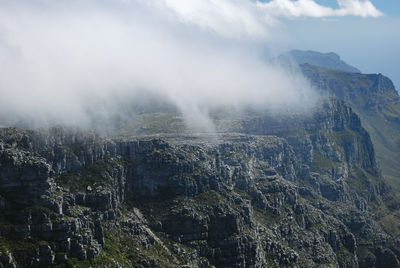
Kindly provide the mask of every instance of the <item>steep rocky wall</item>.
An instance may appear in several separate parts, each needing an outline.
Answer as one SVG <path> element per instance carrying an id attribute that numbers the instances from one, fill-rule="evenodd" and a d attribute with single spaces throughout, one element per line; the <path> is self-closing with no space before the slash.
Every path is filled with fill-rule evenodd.
<path id="1" fill-rule="evenodd" d="M 384 176 L 391 181 L 392 184 L 398 186 L 399 182 L 400 173 L 397 167 L 400 156 L 400 143 L 398 134 L 400 130 L 400 97 L 393 84 L 390 79 L 381 74 L 357 74 L 327 69 L 321 68 L 308 64 L 300 65 L 302 71 L 311 82 L 322 94 L 329 95 L 342 100 L 355 111 L 361 117 L 363 125 L 371 136 L 377 159 Z"/>
<path id="2" fill-rule="evenodd" d="M 369 137 L 352 111 L 340 102 L 329 102 L 316 115 L 303 121 L 293 120 L 274 121 L 270 118 L 258 118 L 244 123 L 250 134 L 224 134 L 209 136 L 178 136 L 118 139 L 104 139 L 95 134 L 60 128 L 38 131 L 4 129 L 0 130 L 0 264 L 6 267 L 58 266 L 133 267 L 210 267 L 397 267 L 397 241 L 383 231 L 374 219 L 371 204 L 378 203 L 389 190 L 380 180 Z M 267 132 L 280 136 L 266 136 Z"/>
<path id="3" fill-rule="evenodd" d="M 262 116 L 243 122 L 243 131 L 250 134 L 265 135 L 275 135 L 283 137 L 291 144 L 300 160 L 309 165 L 313 160 L 313 150 L 335 162 L 346 161 L 348 165 L 357 166 L 368 170 L 374 174 L 378 173 L 375 157 L 374 149 L 369 135 L 362 126 L 359 118 L 344 102 L 333 99 L 331 101 L 325 102 L 311 114 L 278 118 L 270 116 Z"/>

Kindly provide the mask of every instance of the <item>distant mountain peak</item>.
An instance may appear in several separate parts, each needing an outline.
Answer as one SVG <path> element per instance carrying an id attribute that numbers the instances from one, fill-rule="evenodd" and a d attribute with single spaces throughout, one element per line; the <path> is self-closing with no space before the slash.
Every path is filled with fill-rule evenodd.
<path id="1" fill-rule="evenodd" d="M 319 52 L 310 50 L 305 51 L 301 50 L 292 50 L 279 56 L 279 60 L 288 61 L 293 61 L 298 64 L 310 64 L 325 68 L 333 69 L 338 70 L 349 72 L 357 73 L 361 73 L 360 70 L 352 66 L 341 60 L 340 56 L 334 52 L 324 53 Z"/>

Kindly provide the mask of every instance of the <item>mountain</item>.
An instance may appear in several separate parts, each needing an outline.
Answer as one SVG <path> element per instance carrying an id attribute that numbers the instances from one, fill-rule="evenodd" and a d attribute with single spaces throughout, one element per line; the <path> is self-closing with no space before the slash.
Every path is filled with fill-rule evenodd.
<path id="1" fill-rule="evenodd" d="M 304 63 L 301 67 L 303 72 L 319 90 L 326 92 L 346 102 L 360 116 L 363 125 L 370 134 L 377 154 L 378 162 L 384 175 L 396 185 L 400 184 L 400 171 L 397 167 L 399 163 L 400 155 L 400 98 L 391 80 L 381 74 L 358 74 L 339 71 L 322 68 Z"/>
<path id="2" fill-rule="evenodd" d="M 293 50 L 279 56 L 278 60 L 285 62 L 294 62 L 300 65 L 303 64 L 310 64 L 325 68 L 355 73 L 361 73 L 361 71 L 354 67 L 341 60 L 340 56 L 333 52 L 327 53 L 322 53 L 310 50 L 306 51 L 298 50 Z"/>
<path id="3" fill-rule="evenodd" d="M 264 111 L 248 111 L 241 113 L 218 111 L 212 114 L 217 132 L 208 134 L 194 133 L 186 129 L 182 115 L 172 109 L 144 109 L 132 119 L 123 122 L 113 136 L 101 136 L 95 132 L 63 127 L 44 129 L 0 128 L 0 267 L 305 267 L 355 267 L 398 268 L 400 256 L 400 200 L 396 184 L 397 160 L 389 158 L 397 153 L 399 97 L 389 79 L 381 75 L 369 75 L 325 68 L 303 63 L 299 68 L 326 97 L 311 112 L 303 114 L 270 114 Z"/>
<path id="4" fill-rule="evenodd" d="M 400 129 L 400 98 L 391 80 L 381 74 L 363 74 L 355 68 L 340 60 L 340 57 L 334 53 L 322 53 L 311 51 L 306 51 L 294 50 L 280 56 L 279 59 L 285 61 L 290 57 L 299 65 L 303 73 L 319 91 L 344 101 L 360 116 L 363 125 L 367 130 L 371 136 L 377 156 L 377 160 L 384 176 L 394 185 L 398 187 L 400 183 L 400 170 L 396 168 L 399 163 L 400 155 L 400 137 L 399 133 Z"/>
<path id="5" fill-rule="evenodd" d="M 397 267 L 398 242 L 374 216 L 375 211 L 389 210 L 384 201 L 391 197 L 390 187 L 381 179 L 375 159 L 375 152 L 368 133 L 362 126 L 359 117 L 342 101 L 332 99 L 325 102 L 310 116 L 277 118 L 263 114 L 251 114 L 251 120 L 242 120 L 237 127 L 238 134 L 222 133 L 211 136 L 197 135 L 163 135 L 139 137 L 103 138 L 95 133 L 61 128 L 33 131 L 11 128 L 0 130 L 0 172 L 1 214 L 0 218 L 2 265 L 6 267 L 44 267 L 54 265 L 61 267 L 265 267 L 373 267 Z"/>

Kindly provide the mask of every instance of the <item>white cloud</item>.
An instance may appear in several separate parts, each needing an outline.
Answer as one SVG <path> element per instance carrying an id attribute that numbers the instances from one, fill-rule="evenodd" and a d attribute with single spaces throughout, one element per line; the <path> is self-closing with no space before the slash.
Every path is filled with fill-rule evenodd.
<path id="1" fill-rule="evenodd" d="M 209 109 L 224 107 L 262 107 L 272 110 L 307 107 L 314 99 L 314 93 L 304 80 L 295 75 L 288 76 L 284 71 L 266 64 L 257 53 L 259 46 L 242 38 L 234 41 L 226 38 L 227 28 L 221 33 L 223 37 L 203 30 L 196 25 L 182 23 L 183 17 L 177 17 L 167 8 L 155 8 L 138 0 L 126 3 L 113 1 L 61 2 L 42 1 L 40 6 L 23 3 L 0 4 L 0 120 L 22 119 L 84 125 L 91 121 L 91 115 L 124 113 L 121 107 L 128 107 L 131 100 L 134 104 L 137 95 L 145 92 L 175 105 L 192 122 L 207 122 Z M 245 11 L 243 17 L 254 18 Z M 227 14 L 237 10 L 228 8 Z"/>
<path id="2" fill-rule="evenodd" d="M 276 16 L 295 17 L 313 17 L 320 18 L 325 17 L 348 16 L 373 17 L 378 17 L 384 15 L 368 0 L 337 0 L 339 7 L 337 9 L 321 5 L 312 0 L 299 0 L 295 1 L 289 0 L 273 0 L 268 2 L 258 2 L 257 6 L 267 14 L 275 14 Z"/>
<path id="3" fill-rule="evenodd" d="M 338 1 L 340 8 L 341 9 L 337 10 L 337 15 L 340 16 L 351 15 L 365 17 L 378 17 L 383 15 L 383 13 L 376 8 L 370 1 L 354 0 L 338 0 Z"/>
<path id="4" fill-rule="evenodd" d="M 158 0 L 159 5 L 168 8 L 173 11 L 183 22 L 196 24 L 202 28 L 214 30 L 218 34 L 229 37 L 240 38 L 244 36 L 257 37 L 261 36 L 265 37 L 268 35 L 267 28 L 277 23 L 276 19 L 272 16 L 261 11 L 253 1 L 245 0 L 187 0 L 183 1 L 171 0 Z"/>
<path id="5" fill-rule="evenodd" d="M 377 17 L 384 15 L 368 0 L 337 0 L 339 8 L 333 8 L 321 5 L 313 0 L 272 0 L 267 2 L 254 0 L 187 0 L 183 1 L 175 0 L 147 0 L 147 3 L 160 7 L 171 9 L 183 22 L 195 24 L 203 28 L 210 29 L 219 34 L 227 37 L 240 38 L 244 36 L 253 37 L 261 37 L 265 38 L 270 37 L 271 28 L 275 26 L 279 23 L 279 17 L 315 17 L 319 18 L 328 17 L 346 16 Z"/>
<path id="6" fill-rule="evenodd" d="M 96 1 L 62 0 L 58 1 L 40 0 L 21 1 L 3 0 L 0 5 L 0 119 L 24 118 L 73 124 L 85 124 L 91 121 L 90 115 L 94 113 L 120 113 L 122 104 L 135 99 L 137 94 L 143 91 L 173 103 L 192 121 L 206 122 L 209 109 L 227 106 L 260 106 L 277 111 L 288 107 L 303 108 L 312 104 L 315 99 L 313 91 L 301 76 L 291 74 L 265 63 L 259 55 L 277 39 L 276 28 L 280 16 L 313 16 L 311 17 L 346 15 L 373 16 L 377 10 L 368 2 L 340 0 L 340 8 L 336 10 L 321 6 L 310 0 L 289 1 L 285 0 L 275 0 L 265 3 L 249 0 L 109 0 Z"/>

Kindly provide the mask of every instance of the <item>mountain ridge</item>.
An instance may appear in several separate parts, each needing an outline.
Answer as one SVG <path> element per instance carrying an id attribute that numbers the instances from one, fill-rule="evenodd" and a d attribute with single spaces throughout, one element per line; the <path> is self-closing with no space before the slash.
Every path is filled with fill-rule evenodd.
<path id="1" fill-rule="evenodd" d="M 278 61 L 284 62 L 289 64 L 293 62 L 299 65 L 307 63 L 325 68 L 338 70 L 355 73 L 361 73 L 361 71 L 355 67 L 348 64 L 342 60 L 339 55 L 333 52 L 323 53 L 311 50 L 303 51 L 305 50 L 292 50 L 282 54 L 278 56 Z"/>
<path id="2" fill-rule="evenodd" d="M 320 91 L 328 93 L 346 102 L 352 107 L 361 118 L 363 124 L 371 135 L 374 144 L 377 151 L 378 160 L 383 170 L 385 176 L 389 178 L 393 183 L 398 184 L 400 173 L 392 167 L 397 166 L 396 159 L 400 158 L 400 139 L 398 132 L 400 129 L 400 123 L 397 118 L 400 118 L 400 97 L 391 80 L 381 74 L 352 74 L 344 72 L 338 72 L 311 65 L 304 64 L 300 66 L 303 73 Z"/>

